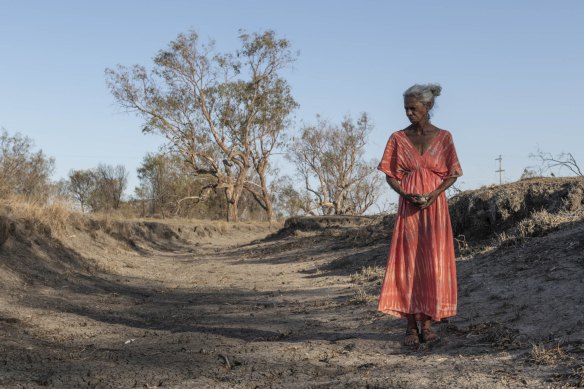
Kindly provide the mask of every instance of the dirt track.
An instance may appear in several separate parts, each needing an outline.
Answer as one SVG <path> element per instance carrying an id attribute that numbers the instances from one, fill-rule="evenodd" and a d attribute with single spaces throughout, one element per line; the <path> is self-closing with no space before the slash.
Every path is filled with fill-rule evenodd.
<path id="1" fill-rule="evenodd" d="M 13 253 L 2 261 L 2 295 L 0 299 L 0 386 L 5 387 L 87 387 L 91 388 L 152 387 L 193 388 L 428 388 L 559 387 L 584 383 L 582 312 L 562 310 L 560 304 L 582 307 L 582 296 L 572 289 L 582 284 L 582 240 L 584 225 L 579 224 L 522 246 L 486 252 L 459 260 L 460 316 L 438 326 L 442 344 L 412 350 L 402 346 L 404 322 L 376 313 L 375 300 L 388 247 L 387 240 L 374 239 L 366 244 L 350 238 L 359 234 L 359 230 L 348 227 L 328 231 L 300 232 L 270 240 L 245 243 L 266 235 L 269 230 L 235 233 L 197 245 L 176 241 L 171 244 L 135 247 L 131 250 L 111 247 L 111 242 L 92 236 L 73 236 L 68 244 L 33 242 L 29 245 L 9 241 L 0 254 Z M 37 254 L 46 266 L 34 272 L 17 266 Z M 552 263 L 545 255 L 552 242 L 563 241 L 565 249 Z M 574 279 L 565 294 L 555 295 L 557 278 Z M 539 279 L 538 284 L 524 285 L 530 279 Z M 542 349 L 541 355 L 534 352 L 534 344 Z M 537 254 L 539 263 L 531 260 Z"/>

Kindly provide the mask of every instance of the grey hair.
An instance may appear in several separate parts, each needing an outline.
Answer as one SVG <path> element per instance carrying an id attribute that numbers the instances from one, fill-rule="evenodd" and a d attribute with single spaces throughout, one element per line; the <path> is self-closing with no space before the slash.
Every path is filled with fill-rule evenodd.
<path id="1" fill-rule="evenodd" d="M 415 98 L 423 103 L 429 103 L 434 104 L 435 97 L 440 96 L 442 88 L 439 84 L 431 84 L 416 84 L 407 89 L 403 94 L 404 98 L 412 97 Z"/>

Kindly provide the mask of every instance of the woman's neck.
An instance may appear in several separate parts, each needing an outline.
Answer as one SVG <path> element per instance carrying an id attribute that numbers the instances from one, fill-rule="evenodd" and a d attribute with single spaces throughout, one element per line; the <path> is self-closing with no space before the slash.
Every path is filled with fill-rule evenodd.
<path id="1" fill-rule="evenodd" d="M 411 124 L 413 125 L 410 127 L 412 131 L 420 135 L 424 135 L 426 133 L 431 130 L 432 126 L 429 120 L 425 120 L 425 121 L 415 124 Z"/>

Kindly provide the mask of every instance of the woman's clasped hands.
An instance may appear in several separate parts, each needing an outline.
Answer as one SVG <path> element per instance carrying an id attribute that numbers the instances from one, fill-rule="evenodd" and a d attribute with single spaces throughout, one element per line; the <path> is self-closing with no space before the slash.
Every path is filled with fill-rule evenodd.
<path id="1" fill-rule="evenodd" d="M 402 195 L 405 199 L 414 205 L 420 208 L 420 209 L 424 209 L 428 207 L 434 203 L 440 193 L 431 192 L 426 194 L 422 194 L 406 193 Z"/>

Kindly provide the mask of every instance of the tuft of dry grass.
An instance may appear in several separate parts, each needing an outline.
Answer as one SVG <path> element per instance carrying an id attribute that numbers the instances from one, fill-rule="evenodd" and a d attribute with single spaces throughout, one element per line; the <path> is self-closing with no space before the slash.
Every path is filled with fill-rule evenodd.
<path id="1" fill-rule="evenodd" d="M 519 242 L 519 238 L 517 237 L 504 231 L 496 235 L 496 245 L 499 246 L 504 247 L 513 245 Z"/>
<path id="2" fill-rule="evenodd" d="M 107 234 L 118 233 L 124 236 L 129 236 L 130 231 L 128 229 L 128 219 L 124 218 L 122 214 L 114 213 L 96 213 L 91 215 L 88 219 L 91 219 L 90 223 L 94 229 L 99 229 Z"/>
<path id="3" fill-rule="evenodd" d="M 371 282 L 379 280 L 383 277 L 385 269 L 380 266 L 367 266 L 360 269 L 357 273 L 351 274 L 351 282 L 353 283 L 362 284 L 366 282 Z"/>
<path id="4" fill-rule="evenodd" d="M 454 238 L 454 241 L 457 245 L 460 255 L 469 255 L 473 253 L 473 250 L 467 241 L 465 235 L 461 234 Z"/>
<path id="5" fill-rule="evenodd" d="M 480 341 L 491 343 L 493 347 L 504 349 L 507 349 L 519 345 L 517 338 L 518 338 L 519 332 L 509 328 L 500 323 L 494 322 L 487 322 L 483 323 L 479 323 L 469 326 L 469 332 L 476 335 L 480 335 Z"/>
<path id="6" fill-rule="evenodd" d="M 584 387 L 584 364 L 578 367 L 573 369 L 570 378 L 574 380 L 575 382 L 575 386 L 580 388 Z"/>
<path id="7" fill-rule="evenodd" d="M 365 305 L 376 300 L 376 297 L 370 294 L 361 286 L 359 287 L 358 287 L 353 297 L 351 298 L 350 303 L 356 305 L 360 305 L 364 304 Z"/>
<path id="8" fill-rule="evenodd" d="M 534 364 L 541 365 L 553 365 L 567 358 L 567 354 L 562 350 L 559 344 L 551 348 L 547 348 L 541 344 L 533 344 L 527 360 Z"/>
<path id="9" fill-rule="evenodd" d="M 519 222 L 517 227 L 519 235 L 522 238 L 541 235 L 556 229 L 563 223 L 569 222 L 571 219 L 569 215 L 560 213 L 551 213 L 544 209 L 532 212 L 529 218 L 527 218 Z"/>
<path id="10" fill-rule="evenodd" d="M 365 228 L 361 227 L 362 228 L 357 228 L 352 230 L 350 234 L 348 234 L 348 240 L 350 244 L 354 247 L 361 247 L 369 244 L 376 239 L 374 239 L 374 232 L 376 231 L 371 231 Z"/>

